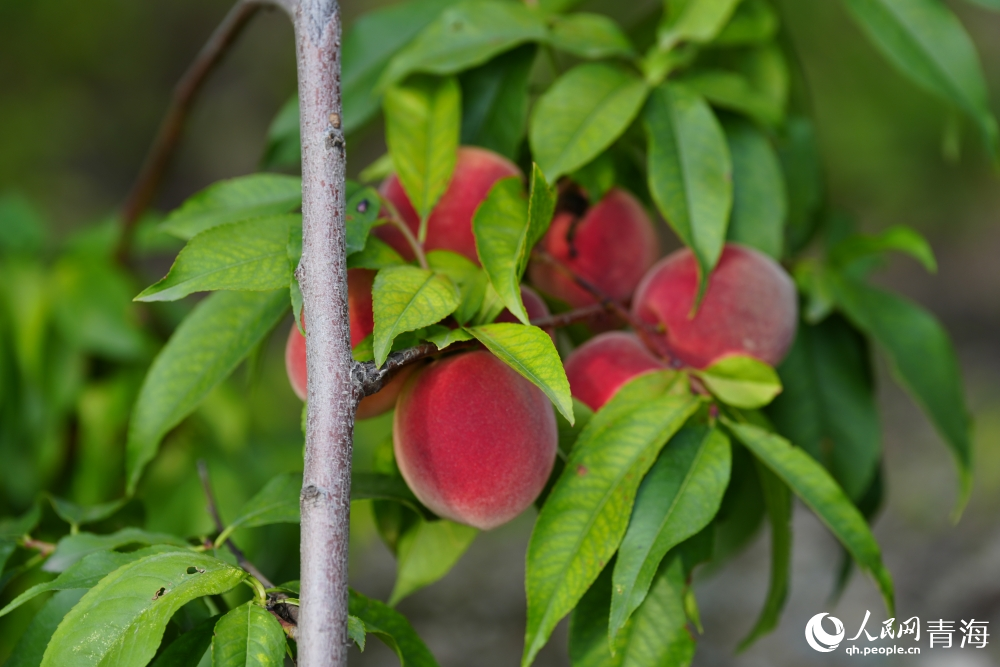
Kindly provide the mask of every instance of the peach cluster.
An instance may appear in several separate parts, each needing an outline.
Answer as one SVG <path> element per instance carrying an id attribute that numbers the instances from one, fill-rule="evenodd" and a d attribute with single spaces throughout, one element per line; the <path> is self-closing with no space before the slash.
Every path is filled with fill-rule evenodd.
<path id="1" fill-rule="evenodd" d="M 779 363 L 794 339 L 798 317 L 796 289 L 788 274 L 771 258 L 744 246 L 727 243 L 698 305 L 699 269 L 691 250 L 682 249 L 657 262 L 660 244 L 651 220 L 636 197 L 616 186 L 594 203 L 575 184 L 562 182 L 555 216 L 527 270 L 532 285 L 553 302 L 573 309 L 600 302 L 599 297 L 631 304 L 631 321 L 642 333 L 606 330 L 623 325 L 616 317 L 591 318 L 587 323 L 600 333 L 566 356 L 565 367 L 573 395 L 595 411 L 601 408 L 621 386 L 641 373 L 672 367 L 704 368 L 730 354 L 746 354 L 772 365 Z M 554 411 L 543 392 L 482 348 L 457 352 L 418 367 L 408 366 L 380 392 L 361 401 L 358 419 L 374 417 L 395 407 L 393 438 L 397 465 L 411 489 L 427 507 L 442 517 L 487 530 L 506 522 L 527 508 L 541 492 L 553 468 L 558 445 Z M 451 250 L 479 263 L 471 224 L 476 210 L 498 179 L 522 175 L 518 167 L 503 157 L 481 148 L 461 147 L 452 179 L 428 220 L 425 249 Z M 348 275 L 351 345 L 356 345 L 373 331 L 372 298 L 373 271 L 354 269 Z M 293 389 L 304 400 L 306 393 L 305 339 L 293 325 L 286 348 L 286 366 Z M 415 235 L 420 221 L 397 178 L 390 175 L 379 190 Z M 410 260 L 414 252 L 397 229 L 385 224 L 372 231 Z M 546 301 L 525 285 L 521 295 L 532 320 L 549 315 Z M 496 321 L 516 321 L 506 310 Z"/>

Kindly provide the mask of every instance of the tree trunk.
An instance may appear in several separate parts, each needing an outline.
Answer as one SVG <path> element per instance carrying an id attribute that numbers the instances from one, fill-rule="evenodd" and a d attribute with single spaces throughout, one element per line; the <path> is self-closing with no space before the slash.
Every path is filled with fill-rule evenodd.
<path id="1" fill-rule="evenodd" d="M 302 667 L 344 667 L 347 663 L 348 553 L 352 438 L 356 401 L 352 385 L 345 244 L 345 148 L 341 125 L 340 62 L 341 22 L 336 0 L 302 0 L 294 7 L 301 117 L 303 193 L 303 251 L 298 275 L 303 294 L 307 338 L 308 406 L 305 464 L 301 504 L 301 610 L 298 622 L 298 664 Z"/>

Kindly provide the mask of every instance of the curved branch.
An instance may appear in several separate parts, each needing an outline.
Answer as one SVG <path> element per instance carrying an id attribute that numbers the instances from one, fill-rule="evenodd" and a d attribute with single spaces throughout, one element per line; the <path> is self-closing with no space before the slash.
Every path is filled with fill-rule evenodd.
<path id="1" fill-rule="evenodd" d="M 150 205 L 158 190 L 170 161 L 179 143 L 186 120 L 195 99 L 210 74 L 218 64 L 244 28 L 261 7 L 269 5 L 282 7 L 288 11 L 288 6 L 280 0 L 239 0 L 231 9 L 203 47 L 175 87 L 170 104 L 145 159 L 142 167 L 124 203 L 121 214 L 122 229 L 115 255 L 121 264 L 128 258 L 136 227 L 141 216 Z"/>

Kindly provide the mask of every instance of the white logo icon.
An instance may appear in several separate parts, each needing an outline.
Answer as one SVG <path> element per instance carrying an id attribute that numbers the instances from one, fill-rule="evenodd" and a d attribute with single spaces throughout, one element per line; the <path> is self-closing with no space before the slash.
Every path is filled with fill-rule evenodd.
<path id="1" fill-rule="evenodd" d="M 839 646 L 845 635 L 844 627 L 841 621 L 837 617 L 829 616 L 829 620 L 833 622 L 835 630 L 835 634 L 829 634 L 823 629 L 822 622 L 827 613 L 820 613 L 811 618 L 807 624 L 805 630 L 805 636 L 810 647 L 819 652 L 832 652 Z"/>

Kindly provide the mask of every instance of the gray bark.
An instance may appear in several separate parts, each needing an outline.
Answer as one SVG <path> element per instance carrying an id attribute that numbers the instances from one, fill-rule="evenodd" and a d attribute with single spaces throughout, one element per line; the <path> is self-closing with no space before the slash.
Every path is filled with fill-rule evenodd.
<path id="1" fill-rule="evenodd" d="M 352 360 L 350 348 L 344 214 L 345 196 L 345 146 L 341 128 L 340 55 L 341 29 L 339 7 L 335 0 L 301 0 L 292 7 L 296 35 L 301 116 L 303 192 L 303 252 L 298 274 L 303 294 L 307 336 L 308 406 L 304 478 L 301 499 L 301 609 L 297 634 L 300 667 L 343 667 L 347 665 L 348 557 L 352 437 L 357 398 L 352 381 Z"/>

